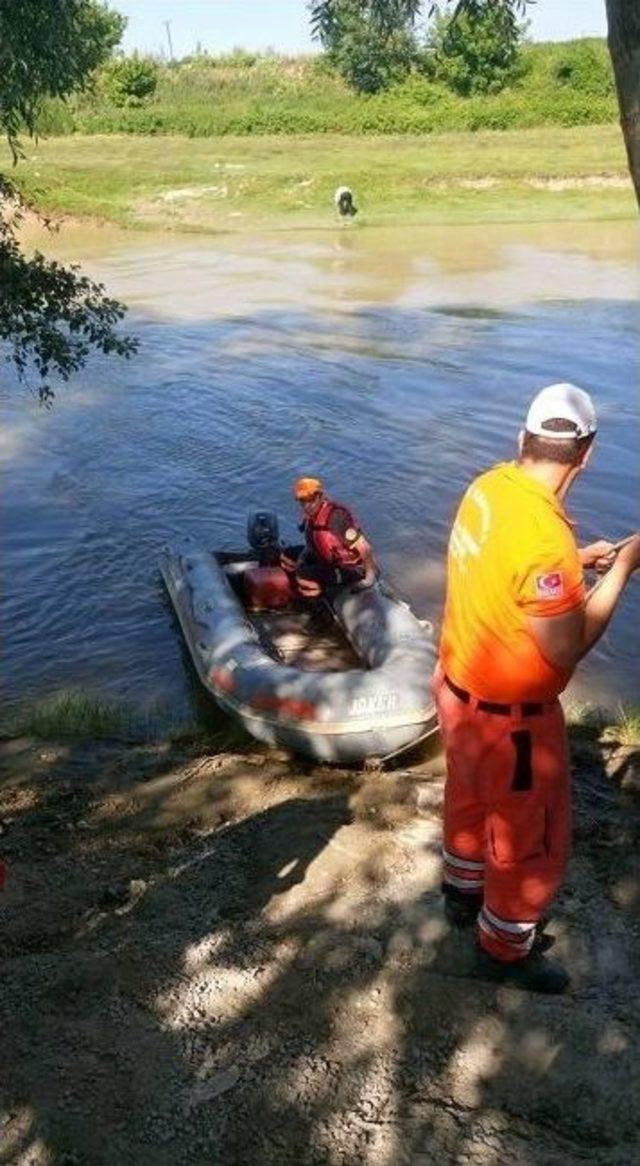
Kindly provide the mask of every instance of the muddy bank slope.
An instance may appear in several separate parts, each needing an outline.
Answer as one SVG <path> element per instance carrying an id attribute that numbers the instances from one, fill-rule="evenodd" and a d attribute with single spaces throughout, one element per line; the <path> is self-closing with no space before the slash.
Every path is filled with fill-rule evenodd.
<path id="1" fill-rule="evenodd" d="M 439 904 L 441 760 L 427 758 L 394 774 L 356 774 L 318 768 L 272 753 L 210 755 L 193 745 L 125 746 L 116 742 L 49 744 L 27 740 L 3 741 L 0 783 L 0 852 L 10 867 L 2 902 L 0 1162 L 32 1166 L 177 1166 L 197 1163 L 266 1166 L 432 1166 L 564 1166 L 568 1163 L 640 1164 L 638 1097 L 640 1093 L 640 785 L 638 749 L 620 747 L 586 731 L 575 743 L 576 847 L 568 882 L 550 925 L 557 953 L 571 963 L 575 987 L 566 999 L 537 998 L 470 980 L 470 940 L 447 929 Z"/>

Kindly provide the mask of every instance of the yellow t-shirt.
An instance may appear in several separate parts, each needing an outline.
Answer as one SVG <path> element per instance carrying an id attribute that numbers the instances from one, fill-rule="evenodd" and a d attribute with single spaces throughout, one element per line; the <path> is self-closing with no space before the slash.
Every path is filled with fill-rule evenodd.
<path id="1" fill-rule="evenodd" d="M 451 534 L 448 553 L 447 594 L 440 649 L 443 670 L 454 682 L 477 697 L 498 702 L 547 701 L 561 693 L 571 674 L 545 660 L 527 626 L 527 616 L 554 616 L 581 607 L 585 594 L 584 576 L 570 522 L 556 496 L 514 463 L 503 463 L 476 478 L 462 499 Z"/>

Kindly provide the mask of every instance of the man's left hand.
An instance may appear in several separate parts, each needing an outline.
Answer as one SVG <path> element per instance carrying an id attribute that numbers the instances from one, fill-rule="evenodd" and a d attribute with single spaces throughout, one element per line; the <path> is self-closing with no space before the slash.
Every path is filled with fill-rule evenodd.
<path id="1" fill-rule="evenodd" d="M 585 547 L 579 549 L 579 553 L 581 565 L 587 569 L 594 568 L 599 574 L 607 571 L 611 566 L 615 558 L 616 551 L 615 544 L 603 539 L 601 539 Z"/>
<path id="2" fill-rule="evenodd" d="M 280 550 L 280 565 L 286 572 L 293 573 L 296 569 L 298 560 L 284 548 Z"/>

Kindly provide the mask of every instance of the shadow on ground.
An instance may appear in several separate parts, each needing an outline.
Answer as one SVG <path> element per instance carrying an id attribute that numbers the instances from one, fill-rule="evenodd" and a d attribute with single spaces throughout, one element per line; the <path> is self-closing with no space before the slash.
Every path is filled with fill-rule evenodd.
<path id="1" fill-rule="evenodd" d="M 638 1143 L 640 887 L 637 751 L 603 744 L 595 727 L 576 737 L 576 847 L 570 874 L 551 925 L 556 951 L 573 968 L 574 988 L 567 998 L 545 1000 L 471 979 L 471 938 L 450 932 L 441 914 L 439 848 L 442 779 L 437 758 L 394 773 L 358 774 L 302 766 L 286 756 L 257 752 L 211 756 L 194 747 L 4 742 L 0 796 L 0 848 L 11 869 L 3 904 L 0 1003 L 2 1031 L 0 1162 L 32 1166 L 78 1166 L 212 1164 L 223 1166 L 396 1166 L 625 1164 L 640 1162 Z"/>

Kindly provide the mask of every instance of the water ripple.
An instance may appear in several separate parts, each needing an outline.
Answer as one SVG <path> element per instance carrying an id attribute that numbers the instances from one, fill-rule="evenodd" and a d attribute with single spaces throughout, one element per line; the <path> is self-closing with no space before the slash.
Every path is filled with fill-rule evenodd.
<path id="1" fill-rule="evenodd" d="M 286 533 L 296 533 L 289 483 L 298 472 L 322 474 L 334 495 L 353 504 L 395 580 L 423 612 L 438 617 L 443 599 L 443 560 L 452 513 L 468 477 L 488 464 L 511 456 L 528 397 L 547 380 L 572 379 L 595 392 L 603 427 L 593 466 L 571 500 L 584 538 L 622 534 L 637 524 L 640 443 L 632 387 L 636 370 L 637 322 L 634 305 L 623 300 L 540 303 L 506 311 L 481 305 L 349 304 L 344 312 L 315 311 L 310 304 L 254 307 L 238 316 L 155 321 L 141 318 L 142 356 L 126 366 L 97 359 L 47 413 L 16 399 L 6 370 L 0 381 L 5 413 L 4 456 L 9 469 L 4 508 L 5 560 L 4 629 L 11 701 L 79 684 L 124 697 L 162 696 L 185 708 L 190 698 L 179 642 L 158 582 L 157 560 L 163 543 L 188 530 L 211 546 L 241 543 L 247 510 L 260 504 L 278 510 Z M 636 587 L 584 672 L 591 688 L 615 696 L 630 694 L 640 642 Z M 229 275 L 245 284 L 254 268 L 234 258 Z M 184 256 L 167 268 L 167 280 L 184 277 Z M 143 287 L 153 278 L 151 268 L 136 272 Z"/>

